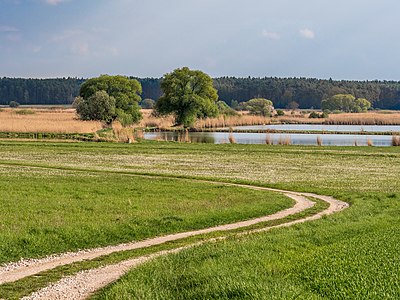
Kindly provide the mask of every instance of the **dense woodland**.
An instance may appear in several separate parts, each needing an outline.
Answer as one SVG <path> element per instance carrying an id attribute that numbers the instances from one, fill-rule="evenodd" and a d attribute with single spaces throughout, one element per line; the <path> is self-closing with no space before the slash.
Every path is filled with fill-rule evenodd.
<path id="1" fill-rule="evenodd" d="M 297 78 L 275 78 L 271 77 L 261 78 L 246 78 L 222 77 L 214 79 L 214 86 L 218 90 L 219 98 L 231 105 L 246 101 L 253 98 L 266 98 L 272 100 L 276 108 L 286 108 L 289 103 L 294 101 L 298 103 L 300 108 L 320 108 L 322 100 L 336 94 L 351 94 L 358 98 L 365 98 L 372 102 L 373 108 L 386 109 L 400 109 L 400 82 L 396 81 L 343 81 Z M 70 104 L 78 93 L 80 85 L 84 82 L 84 79 L 72 78 L 42 79 L 0 78 L 0 105 L 6 105 L 11 101 L 16 101 L 22 104 Z M 150 98 L 156 100 L 161 96 L 160 79 L 148 78 L 136 78 L 141 82 L 143 90 L 142 99 Z"/>

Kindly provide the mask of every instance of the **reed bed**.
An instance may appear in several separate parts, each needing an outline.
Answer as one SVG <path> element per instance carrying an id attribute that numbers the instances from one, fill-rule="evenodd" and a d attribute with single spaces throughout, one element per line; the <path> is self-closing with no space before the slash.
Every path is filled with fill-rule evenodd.
<path id="1" fill-rule="evenodd" d="M 387 114 L 374 112 L 368 113 L 351 113 L 335 114 L 331 114 L 327 120 L 326 118 L 324 124 L 335 125 L 400 125 L 400 113 L 391 113 Z"/>
<path id="2" fill-rule="evenodd" d="M 265 144 L 269 145 L 273 145 L 273 139 L 271 135 L 269 134 L 266 135 Z"/>
<path id="3" fill-rule="evenodd" d="M 236 140 L 232 133 L 231 133 L 228 138 L 230 143 L 232 144 L 236 144 Z"/>
<path id="4" fill-rule="evenodd" d="M 318 146 L 322 146 L 323 145 L 322 138 L 319 136 L 317 136 L 317 144 Z"/>
<path id="5" fill-rule="evenodd" d="M 248 115 L 228 116 L 224 116 L 222 115 L 216 118 L 211 118 L 201 119 L 196 122 L 193 129 L 199 130 L 212 128 L 213 129 L 227 127 L 239 126 L 254 125 L 266 125 L 271 124 L 271 118 L 260 116 Z"/>
<path id="6" fill-rule="evenodd" d="M 393 136 L 392 139 L 392 146 L 400 146 L 400 136 Z"/>
<path id="7" fill-rule="evenodd" d="M 21 109 L 7 109 L 9 108 L 0 110 L 0 132 L 38 132 L 43 133 L 47 132 L 58 133 L 92 133 L 102 129 L 102 123 L 97 121 L 83 121 L 78 119 L 76 115 L 75 109 L 30 109 L 31 113 L 20 113 Z"/>
<path id="8" fill-rule="evenodd" d="M 147 128 L 157 128 L 162 130 L 164 129 L 168 129 L 174 126 L 175 122 L 175 118 L 173 116 L 161 117 L 157 117 L 152 115 L 153 110 L 149 109 L 143 109 L 142 111 L 143 117 L 142 121 L 138 124 L 138 127 Z"/>

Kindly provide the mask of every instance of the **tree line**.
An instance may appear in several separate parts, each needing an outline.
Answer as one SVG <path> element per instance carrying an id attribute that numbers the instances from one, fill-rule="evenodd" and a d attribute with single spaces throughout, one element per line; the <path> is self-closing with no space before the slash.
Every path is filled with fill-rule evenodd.
<path id="1" fill-rule="evenodd" d="M 320 108 L 323 100 L 338 94 L 350 94 L 357 98 L 363 98 L 369 100 L 374 108 L 385 109 L 400 109 L 400 81 L 343 81 L 303 78 L 279 78 L 273 77 L 257 78 L 249 77 L 245 78 L 227 77 L 213 78 L 213 84 L 218 92 L 219 99 L 234 107 L 253 98 L 264 98 L 272 100 L 275 108 L 287 108 L 295 101 L 301 108 Z M 0 105 L 8 105 L 10 101 L 16 101 L 21 104 L 71 104 L 79 93 L 80 86 L 86 79 L 79 78 L 35 79 L 7 78 L 0 78 Z M 130 77 L 136 79 L 141 83 L 143 91 L 141 95 L 142 100 L 147 98 L 157 100 L 162 96 L 161 85 L 161 79 L 155 78 L 142 78 Z"/>

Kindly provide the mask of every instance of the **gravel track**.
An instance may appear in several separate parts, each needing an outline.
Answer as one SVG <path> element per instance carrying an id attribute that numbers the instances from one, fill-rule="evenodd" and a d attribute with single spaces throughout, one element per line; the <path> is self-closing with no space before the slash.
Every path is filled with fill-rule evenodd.
<path id="1" fill-rule="evenodd" d="M 296 201 L 294 206 L 271 215 L 245 221 L 198 230 L 162 236 L 142 241 L 112 246 L 50 256 L 40 259 L 23 260 L 5 265 L 0 268 L 0 284 L 12 282 L 64 265 L 85 260 L 89 260 L 116 252 L 144 248 L 197 235 L 219 231 L 226 231 L 254 225 L 258 223 L 281 219 L 313 207 L 315 203 L 305 197 L 311 197 L 319 199 L 329 203 L 329 208 L 312 216 L 278 225 L 244 232 L 239 235 L 270 230 L 274 228 L 283 227 L 318 219 L 323 216 L 338 212 L 348 207 L 348 204 L 330 197 L 308 193 L 300 193 L 282 190 L 238 184 L 215 182 L 198 180 L 214 184 L 222 184 L 230 186 L 236 186 L 258 190 L 272 191 L 282 193 Z M 174 253 L 203 243 L 223 239 L 222 237 L 171 250 L 161 252 L 124 261 L 120 263 L 77 273 L 77 274 L 63 278 L 58 282 L 38 291 L 22 299 L 85 299 L 98 290 L 116 280 L 132 268 L 158 256 Z"/>

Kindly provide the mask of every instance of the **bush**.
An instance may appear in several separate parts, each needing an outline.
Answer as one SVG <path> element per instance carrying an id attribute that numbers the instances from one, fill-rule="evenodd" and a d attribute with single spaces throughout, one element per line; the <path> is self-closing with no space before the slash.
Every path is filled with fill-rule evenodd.
<path id="1" fill-rule="evenodd" d="M 314 111 L 310 113 L 309 118 L 320 118 L 320 116 L 316 111 L 315 113 Z"/>
<path id="2" fill-rule="evenodd" d="M 141 107 L 144 109 L 153 109 L 156 103 L 156 101 L 152 99 L 144 99 L 141 103 Z"/>
<path id="3" fill-rule="evenodd" d="M 269 100 L 262 98 L 255 98 L 245 102 L 241 103 L 240 105 L 244 110 L 248 110 L 252 115 L 260 115 L 266 117 L 270 117 L 273 110 L 273 104 L 271 100 Z"/>
<path id="4" fill-rule="evenodd" d="M 218 101 L 217 104 L 219 113 L 223 115 L 230 116 L 235 116 L 239 114 L 227 104 L 223 101 Z"/>
<path id="5" fill-rule="evenodd" d="M 321 114 L 314 111 L 310 113 L 309 118 L 328 118 L 329 116 L 329 115 L 326 111 L 321 113 Z"/>
<path id="6" fill-rule="evenodd" d="M 279 116 L 284 116 L 285 114 L 283 110 L 279 109 L 277 110 L 276 111 L 276 115 Z"/>
<path id="7" fill-rule="evenodd" d="M 19 107 L 20 104 L 18 102 L 14 101 L 10 101 L 9 104 L 10 107 L 13 108 Z"/>

